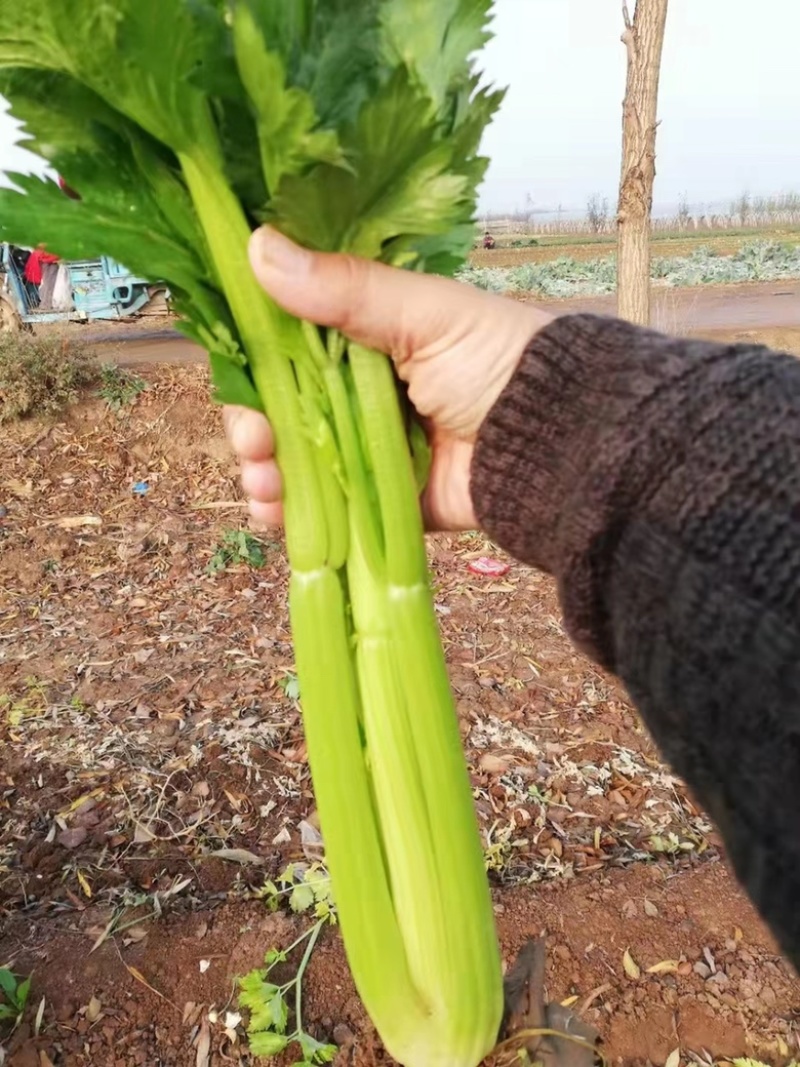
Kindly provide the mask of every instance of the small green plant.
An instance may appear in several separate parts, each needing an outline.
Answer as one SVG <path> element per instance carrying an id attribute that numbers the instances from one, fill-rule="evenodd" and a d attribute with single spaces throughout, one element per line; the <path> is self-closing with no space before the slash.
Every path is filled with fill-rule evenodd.
<path id="1" fill-rule="evenodd" d="M 542 809 L 546 809 L 548 805 L 552 802 L 553 797 L 552 790 L 547 789 L 543 793 L 536 784 L 531 784 L 528 788 L 528 794 L 531 799 L 537 802 L 541 805 Z"/>
<path id="2" fill-rule="evenodd" d="M 257 1057 L 273 1057 L 294 1043 L 298 1044 L 303 1057 L 292 1066 L 323 1064 L 332 1061 L 337 1051 L 336 1045 L 319 1042 L 302 1028 L 302 980 L 321 930 L 326 923 L 336 923 L 336 914 L 331 892 L 329 875 L 321 864 L 292 864 L 276 879 L 267 881 L 259 894 L 274 911 L 285 900 L 294 913 L 313 912 L 317 920 L 286 950 L 272 948 L 265 954 L 265 967 L 255 969 L 239 980 L 240 989 L 239 1004 L 248 1010 L 250 1018 L 247 1028 L 251 1053 Z M 305 948 L 297 968 L 290 980 L 280 984 L 272 980 L 274 969 L 288 961 L 291 954 L 303 944 Z M 292 1010 L 294 1028 L 290 1029 Z"/>
<path id="3" fill-rule="evenodd" d="M 230 529 L 224 531 L 220 540 L 210 559 L 206 569 L 209 574 L 214 575 L 224 570 L 231 565 L 242 563 L 257 569 L 263 567 L 266 561 L 264 550 L 264 543 L 247 531 Z"/>
<path id="4" fill-rule="evenodd" d="M 503 826 L 496 822 L 490 829 L 487 835 L 486 845 L 484 849 L 484 859 L 486 871 L 498 874 L 504 873 L 513 855 L 514 844 L 512 838 L 514 827 L 510 824 Z"/>
<path id="5" fill-rule="evenodd" d="M 105 400 L 110 409 L 116 412 L 133 403 L 138 396 L 147 388 L 147 383 L 137 375 L 113 364 L 103 364 L 100 368 L 100 387 L 98 391 L 98 396 Z"/>
<path id="6" fill-rule="evenodd" d="M 27 1002 L 30 990 L 31 978 L 22 979 L 7 967 L 0 967 L 0 1024 L 11 1022 L 13 1030 L 18 1026 L 22 1018 Z"/>
<path id="7" fill-rule="evenodd" d="M 0 333 L 0 424 L 35 415 L 40 416 L 56 415 L 77 399 L 80 389 L 95 378 L 96 368 L 86 348 L 59 337 L 13 333 Z"/>
<path id="8" fill-rule="evenodd" d="M 284 677 L 277 682 L 283 691 L 288 700 L 298 701 L 300 694 L 299 681 L 296 674 L 292 672 L 287 672 Z"/>
<path id="9" fill-rule="evenodd" d="M 673 832 L 669 832 L 666 836 L 657 835 L 653 835 L 649 838 L 650 850 L 655 853 L 660 853 L 671 856 L 674 856 L 682 852 L 689 852 L 697 850 L 697 843 L 687 839 L 681 839 L 678 835 Z"/>
<path id="10" fill-rule="evenodd" d="M 260 898 L 265 900 L 270 910 L 276 911 L 281 902 L 287 902 L 292 912 L 303 913 L 312 910 L 317 920 L 333 924 L 337 921 L 329 874 L 321 862 L 309 865 L 297 863 L 289 865 L 275 880 L 267 880 L 258 894 Z"/>
<path id="11" fill-rule="evenodd" d="M 336 1045 L 319 1042 L 304 1030 L 302 1023 L 302 980 L 323 923 L 317 922 L 285 951 L 271 949 L 266 955 L 264 968 L 254 970 L 240 980 L 239 1004 L 249 1010 L 250 1018 L 247 1029 L 251 1053 L 257 1057 L 274 1057 L 296 1041 L 303 1057 L 292 1066 L 327 1063 L 332 1061 L 337 1051 Z M 290 953 L 305 942 L 305 950 L 294 977 L 281 985 L 269 980 L 275 967 L 287 961 Z M 290 1010 L 288 1000 L 294 996 L 294 1029 L 289 1028 Z"/>
<path id="12" fill-rule="evenodd" d="M 747 1058 L 737 1058 L 732 1060 L 734 1067 L 768 1067 L 768 1065 L 758 1060 Z M 793 1060 L 787 1064 L 786 1067 L 799 1067 L 798 1062 L 799 1061 Z"/>
<path id="13" fill-rule="evenodd" d="M 13 727 L 18 727 L 27 719 L 38 717 L 44 713 L 47 707 L 47 698 L 42 682 L 32 676 L 25 678 L 25 694 L 18 699 L 7 693 L 0 693 L 0 711 L 5 717 L 8 724 Z"/>

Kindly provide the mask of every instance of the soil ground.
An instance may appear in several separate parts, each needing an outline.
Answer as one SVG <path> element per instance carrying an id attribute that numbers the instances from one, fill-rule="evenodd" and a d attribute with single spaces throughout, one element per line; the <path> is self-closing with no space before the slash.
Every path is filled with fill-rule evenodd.
<path id="1" fill-rule="evenodd" d="M 475 249 L 470 256 L 470 262 L 480 267 L 515 267 L 528 263 L 541 263 L 564 257 L 585 261 L 616 255 L 616 236 L 571 238 L 567 235 L 539 237 L 536 245 L 518 248 L 510 247 L 511 238 L 503 237 L 494 250 Z M 702 247 L 711 249 L 719 255 L 733 255 L 744 245 L 758 240 L 785 241 L 796 245 L 799 238 L 797 229 L 729 233 L 686 234 L 666 237 L 654 234 L 652 242 L 653 256 L 660 258 L 684 256 Z M 518 240 L 529 240 L 523 236 Z"/>
<path id="2" fill-rule="evenodd" d="M 302 825 L 316 819 L 297 704 L 286 607 L 287 568 L 281 544 L 267 536 L 262 568 L 240 563 L 209 573 L 224 532 L 245 525 L 245 511 L 217 412 L 209 405 L 204 367 L 147 366 L 148 389 L 118 415 L 90 396 L 55 423 L 25 422 L 2 428 L 0 466 L 0 961 L 34 977 L 29 1012 L 8 1048 L 11 1067 L 199 1067 L 251 1063 L 242 1029 L 225 1034 L 224 1009 L 235 1004 L 235 978 L 261 963 L 266 949 L 288 945 L 309 920 L 267 909 L 258 890 L 290 861 L 303 859 Z M 471 559 L 503 555 L 477 535 L 431 539 L 430 558 L 437 604 L 492 883 L 498 927 L 506 965 L 529 937 L 548 935 L 547 993 L 554 1000 L 566 1000 L 601 1033 L 612 1064 L 661 1064 L 678 1048 L 684 1065 L 751 1055 L 779 1064 L 800 1048 L 800 985 L 729 873 L 716 835 L 681 783 L 663 766 L 620 687 L 575 651 L 564 633 L 552 580 L 516 563 L 503 579 L 480 578 L 467 569 Z M 369 1067 L 388 1062 L 354 993 L 336 928 L 327 929 L 313 957 L 306 984 L 307 1024 L 312 1033 L 341 1047 L 336 1063 Z M 33 1017 L 44 997 L 43 1022 L 37 1037 Z"/>

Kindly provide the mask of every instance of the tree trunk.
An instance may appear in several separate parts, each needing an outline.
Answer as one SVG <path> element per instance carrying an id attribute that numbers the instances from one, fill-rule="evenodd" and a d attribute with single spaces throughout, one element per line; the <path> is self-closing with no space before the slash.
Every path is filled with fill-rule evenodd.
<path id="1" fill-rule="evenodd" d="M 627 51 L 627 74 L 623 113 L 622 161 L 618 209 L 618 315 L 632 322 L 650 325 L 650 229 L 655 166 L 658 90 L 668 0 L 636 0 L 634 16 L 631 20 L 626 0 L 622 3 L 625 28 L 622 39 Z"/>

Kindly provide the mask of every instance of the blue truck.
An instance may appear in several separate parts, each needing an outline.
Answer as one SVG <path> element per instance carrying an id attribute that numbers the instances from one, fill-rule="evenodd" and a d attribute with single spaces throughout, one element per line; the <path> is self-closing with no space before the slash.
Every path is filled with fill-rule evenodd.
<path id="1" fill-rule="evenodd" d="M 42 308 L 39 304 L 36 288 L 24 279 L 24 267 L 27 251 L 2 242 L 0 246 L 0 330 L 13 331 L 28 328 L 38 323 L 127 319 L 142 314 L 165 314 L 168 310 L 169 294 L 164 284 L 154 284 L 133 275 L 124 267 L 108 257 L 96 259 L 67 262 L 71 297 L 68 307 L 58 310 Z"/>

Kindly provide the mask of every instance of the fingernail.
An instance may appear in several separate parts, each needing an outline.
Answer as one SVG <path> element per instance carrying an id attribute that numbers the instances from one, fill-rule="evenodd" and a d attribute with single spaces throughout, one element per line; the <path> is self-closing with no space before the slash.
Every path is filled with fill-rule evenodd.
<path id="1" fill-rule="evenodd" d="M 287 238 L 271 227 L 264 226 L 255 231 L 251 239 L 251 248 L 254 255 L 263 266 L 286 273 L 295 274 L 308 272 L 313 257 L 308 251 Z"/>

